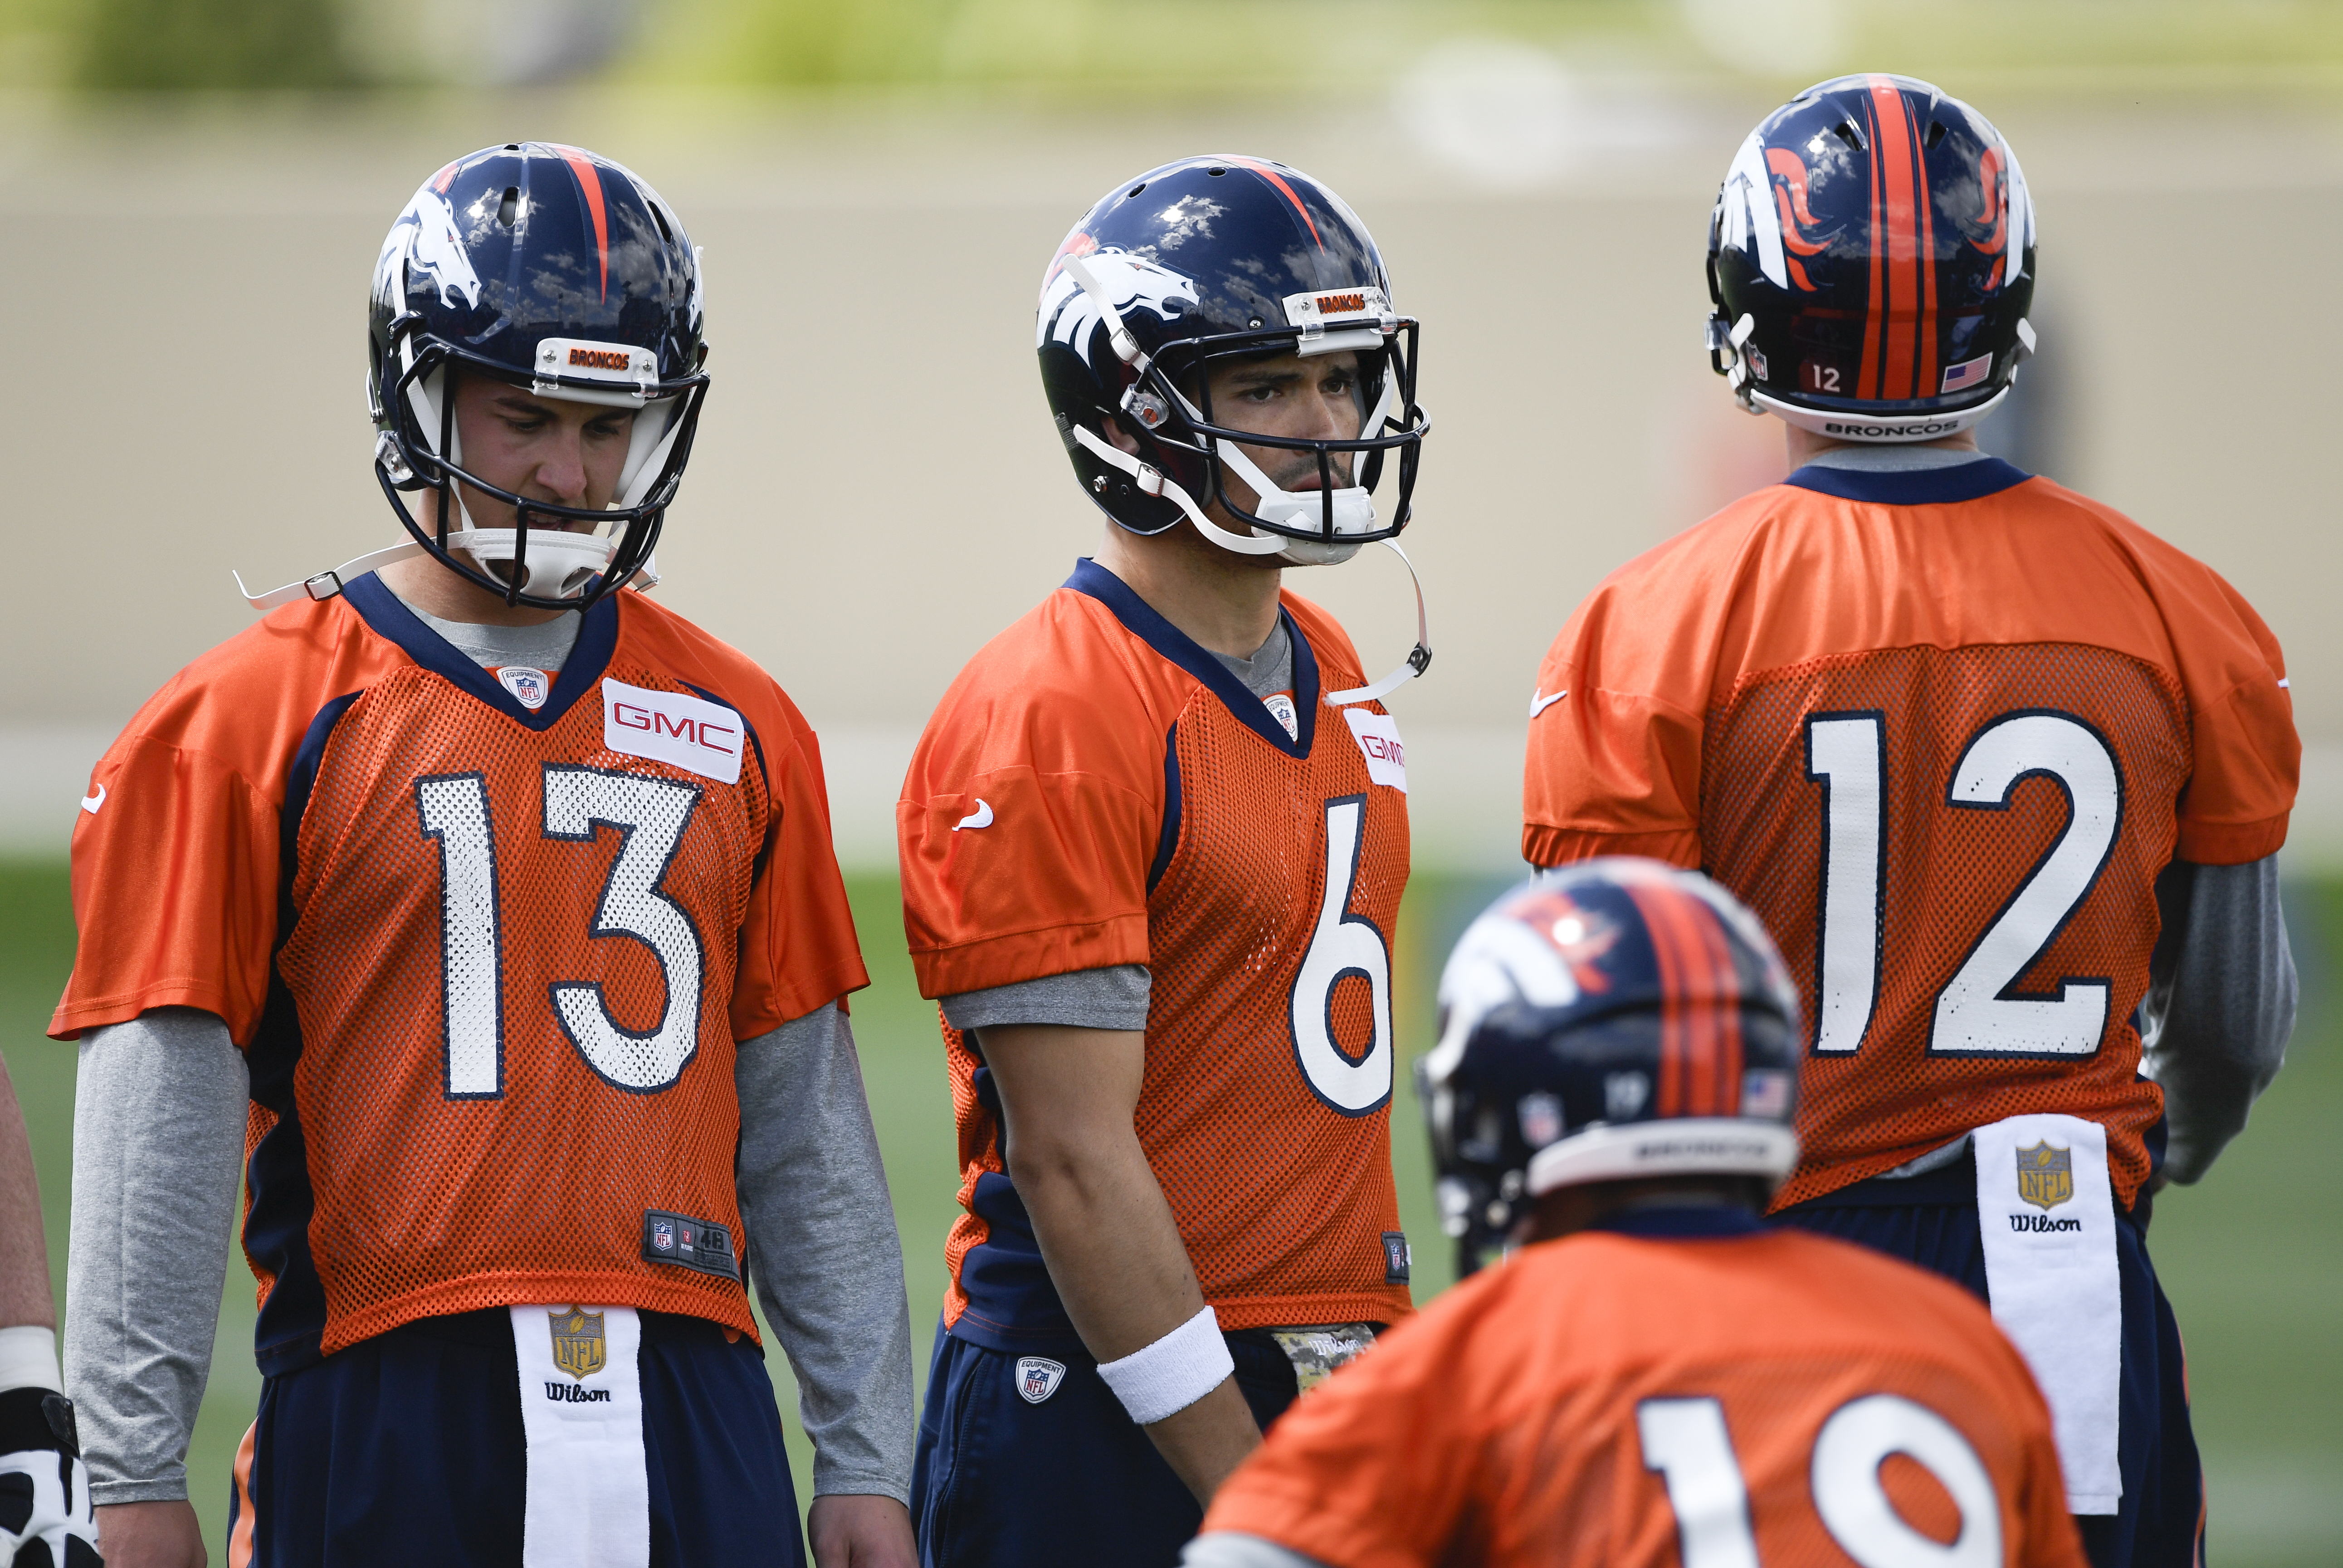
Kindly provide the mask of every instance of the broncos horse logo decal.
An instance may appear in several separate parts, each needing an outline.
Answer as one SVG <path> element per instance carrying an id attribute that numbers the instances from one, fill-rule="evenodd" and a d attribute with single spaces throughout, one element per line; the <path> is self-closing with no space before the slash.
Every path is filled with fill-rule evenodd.
<path id="1" fill-rule="evenodd" d="M 1154 262 L 1118 247 L 1098 248 L 1087 234 L 1071 235 L 1058 254 L 1080 256 L 1118 311 L 1126 315 L 1141 305 L 1163 320 L 1173 321 L 1201 300 L 1193 281 Z M 1054 340 L 1085 356 L 1102 317 L 1098 306 L 1054 257 L 1044 281 L 1038 320 L 1037 349 Z"/>
<path id="2" fill-rule="evenodd" d="M 484 290 L 464 245 L 452 208 L 434 182 L 420 188 L 391 228 L 378 256 L 373 293 L 395 313 L 403 308 L 407 292 L 419 274 L 437 286 L 443 305 L 453 306 L 459 295 L 468 307 L 478 308 Z"/>

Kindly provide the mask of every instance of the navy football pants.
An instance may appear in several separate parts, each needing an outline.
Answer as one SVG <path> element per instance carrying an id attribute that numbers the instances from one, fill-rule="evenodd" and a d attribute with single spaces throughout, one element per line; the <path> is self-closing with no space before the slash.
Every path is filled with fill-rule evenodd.
<path id="1" fill-rule="evenodd" d="M 516 1568 L 521 1560 L 527 1463 L 510 1314 L 503 1308 L 417 1321 L 265 1382 L 253 1435 L 248 1475 L 251 1557 L 238 1555 L 246 1523 L 244 1486 L 233 1488 L 228 1563 L 309 1568 L 406 1568 L 423 1562 L 449 1568 Z M 758 1346 L 700 1319 L 643 1311 L 639 1357 L 653 1566 L 715 1563 L 803 1568 L 805 1557 L 776 1399 Z"/>
<path id="2" fill-rule="evenodd" d="M 948 1334 L 940 1322 L 920 1431 L 910 1505 L 923 1568 L 1171 1568 L 1202 1521 L 1201 1507 L 1081 1351 L 1051 1353 L 1067 1368 L 1060 1386 L 1040 1403 L 1030 1403 L 1018 1392 L 1017 1353 L 986 1349 Z M 1296 1375 L 1285 1354 L 1264 1331 L 1227 1333 L 1238 1384 L 1264 1432 L 1297 1396 Z"/>
<path id="3" fill-rule="evenodd" d="M 2199 1563 L 2206 1514 L 2201 1464 L 2191 1429 L 2183 1352 L 2177 1325 L 2144 1245 L 2145 1206 L 2128 1214 L 2118 1207 L 2115 1230 L 2123 1316 L 2118 1457 L 2124 1492 L 2116 1515 L 2075 1516 L 2093 1568 L 2192 1568 Z M 1865 1246 L 1937 1271 L 1989 1301 L 1976 1204 L 1974 1161 L 1966 1158 L 1937 1171 L 1898 1181 L 1871 1180 L 1784 1211 L 1775 1220 Z"/>

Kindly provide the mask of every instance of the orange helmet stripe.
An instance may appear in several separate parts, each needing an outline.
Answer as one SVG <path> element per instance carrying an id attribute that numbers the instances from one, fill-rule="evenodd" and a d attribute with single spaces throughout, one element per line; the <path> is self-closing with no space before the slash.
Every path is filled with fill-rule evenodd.
<path id="1" fill-rule="evenodd" d="M 1324 248 L 1323 242 L 1305 206 L 1289 183 L 1272 167 L 1252 159 L 1235 157 L 1230 161 L 1259 175 L 1282 193 L 1302 216 L 1306 226 L 1321 249 Z"/>
<path id="2" fill-rule="evenodd" d="M 608 250 L 607 216 L 598 171 L 591 156 L 575 147 L 554 144 L 553 149 L 569 166 L 578 182 L 593 222 L 598 247 L 600 297 L 607 300 Z"/>

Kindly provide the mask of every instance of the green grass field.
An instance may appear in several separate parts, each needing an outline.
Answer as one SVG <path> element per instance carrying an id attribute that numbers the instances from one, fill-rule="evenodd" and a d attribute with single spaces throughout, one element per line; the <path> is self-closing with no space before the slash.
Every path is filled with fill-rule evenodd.
<path id="1" fill-rule="evenodd" d="M 2159 1202 L 2151 1245 L 2187 1341 L 2198 1432 L 2212 1478 L 2212 1558 L 2225 1567 L 2328 1568 L 2343 1559 L 2343 1361 L 2335 1325 L 2343 1316 L 2343 1003 L 2328 982 L 2343 952 L 2343 884 L 2299 888 L 2291 910 L 2307 995 L 2289 1068 L 2258 1111 L 2253 1128 L 2200 1189 L 2168 1191 Z M 903 1238 L 920 1372 L 943 1286 L 941 1243 L 956 1184 L 950 1105 L 930 1006 L 919 1000 L 904 955 L 892 880 L 868 879 L 852 884 L 855 910 L 875 981 L 852 1005 L 858 1037 Z M 62 866 L 0 865 L 0 1045 L 25 1110 L 42 1180 L 55 1289 L 63 1302 L 75 1052 L 44 1039 L 42 1030 L 71 962 L 72 928 Z M 216 1551 L 224 1536 L 228 1460 L 255 1408 L 260 1382 L 250 1358 L 254 1296 L 240 1261 L 229 1271 L 213 1375 L 189 1460 L 196 1503 Z M 1397 984 L 1403 1050 L 1411 1055 L 1430 1044 L 1432 989 L 1441 954 L 1495 885 L 1420 877 L 1402 914 Z M 1403 1087 L 1395 1102 L 1394 1149 L 1405 1226 L 1415 1241 L 1419 1302 L 1450 1283 L 1450 1261 L 1432 1221 L 1426 1154 L 1413 1095 Z M 775 1357 L 801 1494 L 811 1460 L 795 1422 L 793 1387 Z"/>

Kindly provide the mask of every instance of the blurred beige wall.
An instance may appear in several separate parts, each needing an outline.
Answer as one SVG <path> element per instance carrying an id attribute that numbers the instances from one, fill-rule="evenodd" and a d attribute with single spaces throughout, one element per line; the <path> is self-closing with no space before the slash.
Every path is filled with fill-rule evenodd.
<path id="1" fill-rule="evenodd" d="M 0 654 L 23 678 L 0 693 L 0 844 L 58 847 L 95 750 L 175 668 L 249 621 L 227 568 L 259 588 L 304 577 L 397 537 L 368 468 L 359 317 L 379 237 L 416 185 L 449 156 L 513 136 L 573 139 L 626 161 L 669 196 L 708 253 L 713 395 L 661 558 L 663 598 L 767 663 L 825 735 L 848 858 L 890 861 L 888 810 L 911 736 L 963 659 L 1061 578 L 1101 526 L 1069 479 L 1031 369 L 1032 300 L 1042 266 L 1066 228 L 1110 183 L 1175 154 L 1239 147 L 1293 161 L 1342 189 L 1379 237 L 1405 309 L 1424 318 L 1423 397 L 1435 421 L 1408 542 L 1429 591 L 1436 664 L 1392 702 L 1411 740 L 1413 800 L 1427 859 L 1499 867 L 1511 857 L 1524 707 L 1540 654 L 1580 596 L 1619 562 L 1781 470 L 1778 427 L 1735 413 L 1701 352 L 1703 228 L 1719 175 L 1763 105 L 1638 100 L 1639 128 L 1532 189 L 1492 190 L 1416 150 L 1382 111 L 1049 113 L 993 106 L 774 107 L 728 100 L 600 105 L 588 95 L 324 113 L 287 106 L 143 117 L 0 104 L 0 428 L 11 487 L 14 585 Z M 2343 625 L 2328 424 L 2343 120 L 2207 103 L 2062 117 L 2024 102 L 1986 105 L 2020 151 L 2041 212 L 2043 354 L 2057 357 L 2061 443 L 2053 470 L 2214 564 L 2264 612 L 2286 645 L 2305 740 L 2343 746 Z M 1404 574 L 1382 552 L 1289 581 L 1342 613 L 1373 668 L 1398 659 L 1413 630 Z M 2343 853 L 2343 770 L 2316 751 L 2299 840 Z"/>

